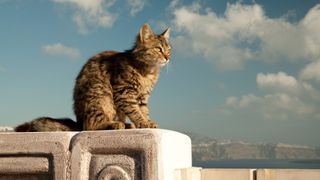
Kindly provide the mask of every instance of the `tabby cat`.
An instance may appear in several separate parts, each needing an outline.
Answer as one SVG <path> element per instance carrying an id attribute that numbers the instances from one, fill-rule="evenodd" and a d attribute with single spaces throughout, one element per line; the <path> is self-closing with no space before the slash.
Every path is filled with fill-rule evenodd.
<path id="1" fill-rule="evenodd" d="M 106 51 L 98 54 L 89 59 L 80 72 L 76 79 L 73 96 L 74 102 L 74 112 L 76 116 L 77 122 L 75 122 L 70 119 L 55 119 L 47 117 L 39 118 L 16 127 L 14 131 L 67 131 L 90 130 L 120 129 L 129 128 L 157 128 L 158 126 L 156 122 L 150 119 L 149 115 L 148 102 L 150 94 L 158 79 L 161 67 L 165 65 L 169 62 L 170 55 L 169 34 L 169 28 L 159 35 L 154 34 L 149 25 L 145 23 L 141 28 L 137 36 L 136 41 L 132 49 L 124 52 Z M 133 124 L 125 122 L 127 116 Z"/>

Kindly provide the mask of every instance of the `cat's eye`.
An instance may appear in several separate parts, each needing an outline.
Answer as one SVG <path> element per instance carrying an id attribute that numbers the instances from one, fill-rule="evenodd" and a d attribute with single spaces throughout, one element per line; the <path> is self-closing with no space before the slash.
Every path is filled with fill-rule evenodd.
<path id="1" fill-rule="evenodd" d="M 156 47 L 158 48 L 155 48 L 157 52 L 162 52 L 162 48 L 160 47 Z"/>

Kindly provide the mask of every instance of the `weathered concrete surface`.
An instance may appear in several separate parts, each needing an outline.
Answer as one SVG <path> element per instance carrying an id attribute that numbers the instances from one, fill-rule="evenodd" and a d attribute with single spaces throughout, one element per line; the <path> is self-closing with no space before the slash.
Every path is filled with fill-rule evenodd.
<path id="1" fill-rule="evenodd" d="M 71 180 L 99 179 L 109 179 L 116 178 L 120 179 L 163 180 L 169 180 L 174 179 L 174 169 L 191 167 L 191 140 L 185 135 L 172 131 L 157 129 L 134 129 L 132 130 L 98 131 L 92 131 L 82 132 L 75 136 L 72 142 L 71 171 Z"/>
<path id="2" fill-rule="evenodd" d="M 259 170 L 253 169 L 218 169 L 220 168 L 212 169 L 205 169 L 193 167 L 191 168 L 187 168 L 179 169 L 175 171 L 175 180 L 320 180 L 320 169 L 257 169 Z"/>
<path id="3" fill-rule="evenodd" d="M 320 180 L 320 170 L 318 169 L 258 169 L 257 172 L 257 179 L 260 180 Z"/>
<path id="4" fill-rule="evenodd" d="M 159 157 L 159 163 L 158 165 L 160 170 L 158 174 L 159 179 L 169 180 L 174 179 L 174 171 L 178 168 L 184 168 L 191 167 L 192 165 L 192 150 L 191 139 L 187 136 L 183 134 L 174 131 L 162 130 L 160 131 L 153 131 L 157 136 L 158 141 L 160 149 L 157 156 Z"/>
<path id="5" fill-rule="evenodd" d="M 2 156 L 0 159 L 0 174 L 13 174 L 17 172 L 22 173 L 45 173 L 49 172 L 49 160 L 47 157 L 43 157 L 39 156 L 30 157 L 24 156 L 26 157 L 20 156 L 8 157 Z M 30 162 L 32 162 L 32 164 L 30 167 Z"/>
<path id="6" fill-rule="evenodd" d="M 47 132 L 43 133 L 29 132 L 25 133 L 7 132 L 0 132 L 0 180 L 15 179 L 31 180 L 35 179 L 78 180 L 96 179 L 105 180 L 116 179 L 129 180 L 174 180 L 174 169 L 191 167 L 191 139 L 185 135 L 173 131 L 157 129 L 134 129 L 132 130 L 96 131 L 70 132 Z"/>
<path id="7" fill-rule="evenodd" d="M 188 168 L 176 169 L 174 175 L 175 173 L 175 180 L 201 180 L 201 169 L 203 168 L 197 167 L 192 167 Z"/>
<path id="8" fill-rule="evenodd" d="M 254 173 L 253 175 L 254 170 L 250 169 L 202 169 L 201 172 L 201 180 L 210 180 L 214 179 L 225 180 L 230 180 L 234 179 L 239 180 L 254 180 Z"/>
<path id="9" fill-rule="evenodd" d="M 46 133 L 17 133 L 12 132 L 8 133 L 0 133 L 0 179 L 60 179 L 62 180 L 67 178 L 67 164 L 69 157 L 69 145 L 71 139 L 75 133 L 58 132 Z"/>
<path id="10" fill-rule="evenodd" d="M 96 131 L 72 132 L 28 133 L 0 132 L 0 180 L 70 180 L 85 180 L 89 179 L 108 180 L 114 179 L 129 180 L 208 180 L 218 179 L 221 180 L 227 179 L 248 180 L 320 180 L 320 170 L 316 169 L 258 169 L 257 171 L 250 169 L 206 169 L 191 167 L 191 141 L 187 136 L 177 132 L 159 129 L 134 129 L 132 130 Z"/>

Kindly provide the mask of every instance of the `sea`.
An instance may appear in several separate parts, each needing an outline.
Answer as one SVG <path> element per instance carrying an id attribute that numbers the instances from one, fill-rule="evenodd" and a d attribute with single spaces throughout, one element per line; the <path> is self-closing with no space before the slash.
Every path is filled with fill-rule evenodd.
<path id="1" fill-rule="evenodd" d="M 262 168 L 267 169 L 320 169 L 320 159 L 314 160 L 280 160 L 276 159 L 278 160 L 227 160 L 205 161 L 193 161 L 193 167 L 212 168 L 235 168 L 262 169 Z"/>

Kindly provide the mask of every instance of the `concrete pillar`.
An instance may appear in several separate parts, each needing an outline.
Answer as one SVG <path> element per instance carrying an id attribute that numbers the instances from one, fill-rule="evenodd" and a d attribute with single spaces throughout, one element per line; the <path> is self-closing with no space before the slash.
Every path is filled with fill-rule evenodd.
<path id="1" fill-rule="evenodd" d="M 60 179 L 62 180 L 67 178 L 67 171 L 69 155 L 69 145 L 71 139 L 75 133 L 62 132 L 42 133 L 19 133 L 11 132 L 9 133 L 0 133 L 0 180 L 3 179 Z"/>
<path id="2" fill-rule="evenodd" d="M 151 180 L 174 180 L 174 169 L 192 167 L 191 152 L 191 140 L 185 135 L 172 131 L 157 129 L 134 129 L 132 130 L 124 130 L 83 132 L 74 137 L 72 144 L 71 169 L 71 180 L 99 179 L 105 179 L 120 178 L 126 180 L 132 179 Z"/>
<path id="3" fill-rule="evenodd" d="M 190 138 L 183 134 L 173 131 L 158 129 L 135 129 L 131 130 L 92 131 L 74 132 L 28 132 L 24 133 L 8 132 L 0 132 L 0 180 L 17 179 L 31 180 L 32 179 L 81 180 L 95 179 L 104 180 L 116 179 L 131 180 L 174 180 L 174 169 L 187 168 L 192 166 L 191 153 L 191 142 Z"/>
<path id="4" fill-rule="evenodd" d="M 260 180 L 320 180 L 320 170 L 316 169 L 258 169 L 257 172 L 257 179 Z"/>

